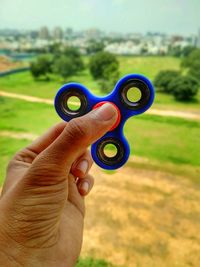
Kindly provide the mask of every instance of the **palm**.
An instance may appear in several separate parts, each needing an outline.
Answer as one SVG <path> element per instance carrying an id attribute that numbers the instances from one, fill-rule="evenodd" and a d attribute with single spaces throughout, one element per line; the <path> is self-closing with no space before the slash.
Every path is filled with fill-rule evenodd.
<path id="1" fill-rule="evenodd" d="M 52 127 L 49 131 L 34 142 L 25 149 L 17 153 L 9 165 L 5 182 L 0 203 L 0 223 L 1 227 L 0 236 L 0 266 L 12 266 L 7 264 L 8 259 L 16 259 L 17 266 L 33 266 L 42 267 L 66 266 L 70 267 L 74 266 L 79 255 L 82 241 L 84 210 L 84 201 L 82 196 L 86 196 L 90 191 L 95 180 L 87 173 L 91 167 L 92 163 L 91 155 L 86 151 L 88 146 L 95 142 L 109 131 L 116 121 L 117 115 L 115 108 L 111 104 L 106 104 L 101 107 L 80 118 L 73 119 L 68 124 L 64 122 Z M 78 183 L 74 178 L 79 177 Z"/>
<path id="2" fill-rule="evenodd" d="M 46 255 L 45 262 L 49 261 L 48 266 L 51 266 L 51 261 L 53 267 L 56 261 L 56 266 L 73 266 L 80 252 L 82 241 L 83 224 L 84 214 L 84 201 L 78 191 L 74 176 L 70 173 L 69 176 L 66 180 L 68 184 L 64 190 L 63 199 L 60 201 L 64 203 L 63 204 L 62 210 L 59 211 L 60 207 L 60 204 L 57 209 L 51 209 L 51 204 L 48 208 L 47 218 L 49 214 L 53 215 L 55 212 L 56 223 L 54 223 L 54 227 L 51 228 L 50 232 L 55 234 L 48 241 L 48 244 L 42 240 L 38 239 L 33 241 L 34 244 L 37 244 L 37 250 L 42 248 L 41 253 L 43 256 Z M 22 156 L 20 153 L 16 155 L 9 167 L 2 194 L 3 195 L 9 194 L 10 188 L 14 189 L 20 182 L 26 176 L 30 169 L 34 160 L 38 155 L 32 152 L 27 150 L 26 152 L 26 156 Z M 50 189 L 53 193 L 57 191 L 57 185 L 55 185 Z M 62 214 L 58 217 L 58 211 Z M 56 193 L 55 198 L 56 202 L 57 195 Z M 43 199 L 41 195 L 41 203 Z M 40 198 L 38 201 L 40 205 Z M 33 219 L 34 217 L 34 210 L 33 212 Z M 35 228 L 35 222 L 33 222 L 34 226 Z M 65 196 L 67 191 L 67 197 Z M 65 185 L 62 186 L 64 189 Z M 46 223 L 48 224 L 48 220 Z M 49 239 L 48 234 L 47 237 Z"/>

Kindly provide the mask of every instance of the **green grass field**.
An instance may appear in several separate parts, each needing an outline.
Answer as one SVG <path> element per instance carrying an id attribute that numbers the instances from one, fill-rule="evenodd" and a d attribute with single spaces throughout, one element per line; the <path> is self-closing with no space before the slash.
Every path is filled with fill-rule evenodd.
<path id="1" fill-rule="evenodd" d="M 131 153 L 137 156 L 155 160 L 157 168 L 162 162 L 171 163 L 175 166 L 182 166 L 181 170 L 187 169 L 191 167 L 193 171 L 186 172 L 189 176 L 194 177 L 196 168 L 200 165 L 200 161 L 198 156 L 200 152 L 200 146 L 198 141 L 200 138 L 200 123 L 195 121 L 190 121 L 182 119 L 147 115 L 143 114 L 128 121 L 125 127 L 125 134 L 131 146 Z M 60 120 L 54 110 L 53 106 L 45 104 L 32 103 L 19 100 L 2 97 L 0 99 L 0 112 L 1 116 L 0 125 L 0 130 L 13 132 L 29 133 L 39 135 L 52 125 Z M 54 76 L 51 81 L 35 81 L 29 72 L 25 72 L 5 77 L 0 79 L 0 90 L 10 92 L 43 98 L 53 99 L 58 89 L 63 83 L 59 78 Z M 180 59 L 169 57 L 118 57 L 120 64 L 120 73 L 122 76 L 132 72 L 144 74 L 152 80 L 160 70 L 169 69 L 179 70 L 180 66 Z M 181 103 L 177 102 L 170 96 L 160 93 L 156 93 L 155 103 L 153 105 L 154 108 L 193 111 L 199 112 L 200 108 L 199 101 L 191 103 Z M 16 140 L 10 137 L 1 137 L 1 155 L 3 159 L 0 163 L 4 170 L 9 157 L 19 148 L 26 144 L 29 140 Z M 91 89 L 94 94 L 101 95 L 97 82 L 92 79 L 88 68 L 77 77 L 71 77 L 69 81 L 76 81 L 84 84 Z M 84 59 L 86 64 L 90 58 L 86 57 Z M 175 171 L 176 167 L 171 168 Z M 8 143 L 13 145 L 7 146 Z M 198 99 L 200 99 L 199 93 Z"/>
<path id="2" fill-rule="evenodd" d="M 53 99 L 57 91 L 61 86 L 64 82 L 58 77 L 52 77 L 52 80 L 48 82 L 44 81 L 34 81 L 34 80 L 29 72 L 25 72 L 10 76 L 5 77 L 0 79 L 0 90 L 10 92 L 18 93 L 45 98 Z M 120 77 L 130 73 L 138 73 L 142 74 L 146 76 L 153 81 L 156 75 L 160 70 L 171 69 L 178 70 L 180 67 L 180 60 L 176 58 L 168 57 L 119 57 L 120 67 Z M 200 92 L 198 96 L 198 101 L 190 103 L 183 103 L 175 101 L 173 97 L 171 96 L 160 93 L 156 93 L 155 100 L 153 107 L 159 109 L 167 109 L 193 111 L 198 111 L 200 107 Z M 72 77 L 66 82 L 73 81 L 80 82 L 90 89 L 94 94 L 98 95 L 102 94 L 99 89 L 98 83 L 92 79 L 88 69 L 86 69 L 77 76 Z M 89 58 L 85 58 L 86 64 L 87 64 Z"/>
<path id="3" fill-rule="evenodd" d="M 197 169 L 200 164 L 200 158 L 198 157 L 200 149 L 200 130 L 200 122 L 194 121 L 190 121 L 178 118 L 162 117 L 154 115 L 148 115 L 144 114 L 130 119 L 125 126 L 125 134 L 131 146 L 131 153 L 137 156 L 151 159 L 163 163 L 172 163 L 176 166 L 182 165 L 191 166 Z M 1 113 L 0 128 L 1 131 L 6 131 L 22 133 L 30 133 L 36 135 L 41 134 L 53 124 L 60 121 L 55 111 L 53 106 L 45 104 L 29 102 L 2 97 L 0 99 L 0 115 Z M 1 161 L 1 166 L 4 170 L 9 157 L 18 149 L 24 146 L 29 141 L 25 140 L 14 140 L 13 138 L 5 137 L 1 137 L 1 149 L 0 153 L 3 158 Z"/>
<path id="4" fill-rule="evenodd" d="M 87 214 L 85 224 L 84 244 L 82 254 L 83 260 L 79 261 L 76 267 L 103 267 L 114 266 L 106 263 L 111 262 L 116 266 L 126 267 L 139 266 L 144 267 L 148 266 L 175 267 L 198 266 L 199 259 L 200 241 L 198 233 L 200 219 L 199 206 L 200 164 L 200 121 L 190 120 L 173 117 L 164 117 L 156 115 L 143 114 L 128 120 L 123 131 L 131 147 L 131 156 L 125 167 L 118 171 L 109 172 L 100 170 L 94 166 L 92 171 L 95 176 L 96 184 L 87 201 Z M 33 137 L 41 134 L 54 124 L 62 120 L 57 115 L 52 105 L 37 103 L 6 97 L 0 97 L 0 186 L 2 185 L 5 175 L 6 166 L 14 153 L 27 145 Z M 50 81 L 34 81 L 31 74 L 28 72 L 0 78 L 0 90 L 10 92 L 43 98 L 53 99 L 62 82 L 57 76 Z M 179 59 L 167 57 L 119 57 L 121 76 L 132 72 L 144 74 L 153 80 L 160 69 L 179 69 L 180 63 Z M 197 101 L 192 103 L 178 103 L 170 96 L 156 92 L 156 98 L 153 107 L 157 109 L 189 111 L 200 112 L 200 93 Z M 72 77 L 68 80 L 82 82 L 97 95 L 101 94 L 97 82 L 93 80 L 87 69 L 80 76 Z M 93 258 L 101 258 L 107 261 L 99 260 L 94 261 Z M 96 208 L 97 203 L 103 204 Z M 89 58 L 85 58 L 86 63 Z"/>

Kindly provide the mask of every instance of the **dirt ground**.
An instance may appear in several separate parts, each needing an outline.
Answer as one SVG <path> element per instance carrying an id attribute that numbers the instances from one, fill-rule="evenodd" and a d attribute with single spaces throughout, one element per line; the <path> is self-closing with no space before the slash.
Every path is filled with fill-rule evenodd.
<path id="1" fill-rule="evenodd" d="M 6 56 L 0 56 L 0 72 L 7 71 L 18 67 L 21 65 L 18 63 L 14 63 L 9 60 Z"/>
<path id="2" fill-rule="evenodd" d="M 129 267 L 187 267 L 185 266 L 199 267 L 200 259 L 200 187 L 182 177 L 163 172 L 150 170 L 144 170 L 128 167 L 123 167 L 122 169 L 111 174 L 105 172 L 94 166 L 92 172 L 95 177 L 96 183 L 90 195 L 86 200 L 87 210 L 82 256 L 86 256 L 106 259 L 114 264 Z M 30 134 L 11 133 L 13 138 L 26 138 L 32 140 L 37 136 Z M 20 99 L 36 102 L 45 102 L 41 99 L 25 99 L 27 96 L 19 95 Z M 16 98 L 16 94 L 1 92 L 1 95 L 10 94 L 10 97 Z M 11 136 L 10 132 L 5 131 L 0 134 L 3 136 Z M 172 114 L 177 115 L 184 117 L 187 114 Z M 199 119 L 199 114 L 195 114 L 195 119 Z M 51 104 L 49 100 L 45 100 L 47 104 Z"/>
<path id="3" fill-rule="evenodd" d="M 198 120 L 200 120 L 200 112 L 193 112 L 183 111 L 169 110 L 165 110 L 151 109 L 146 112 L 148 114 L 163 116 L 176 117 L 187 119 Z M 49 99 L 45 99 L 36 97 L 19 94 L 12 93 L 8 92 L 0 91 L 0 96 L 3 96 L 12 98 L 19 99 L 30 102 L 43 103 L 51 105 L 53 105 L 53 100 Z M 78 104 L 75 102 L 69 102 L 72 104 L 76 106 Z"/>
<path id="4" fill-rule="evenodd" d="M 85 256 L 105 259 L 118 266 L 137 267 L 199 267 L 200 259 L 200 187 L 182 177 L 162 172 L 145 170 L 134 168 L 125 167 L 111 175 L 95 166 L 92 169 L 92 173 L 95 178 L 95 185 L 91 193 L 86 199 L 86 212 L 84 238 L 81 257 Z"/>
<path id="5" fill-rule="evenodd" d="M 85 226 L 84 240 L 82 254 L 84 256 L 92 256 L 106 259 L 117 265 L 132 267 L 175 267 L 192 266 L 199 267 L 200 259 L 200 187 L 181 177 L 166 173 L 157 171 L 150 171 L 125 167 L 111 175 L 101 171 L 95 166 L 92 171 L 96 181 L 93 190 L 86 200 L 87 210 Z"/>

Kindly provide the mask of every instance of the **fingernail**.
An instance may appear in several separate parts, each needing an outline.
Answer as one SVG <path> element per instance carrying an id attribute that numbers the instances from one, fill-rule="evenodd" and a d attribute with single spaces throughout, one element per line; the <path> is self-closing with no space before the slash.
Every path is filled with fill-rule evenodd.
<path id="1" fill-rule="evenodd" d="M 117 116 L 117 112 L 115 108 L 112 104 L 108 103 L 105 103 L 105 104 L 98 108 L 93 111 L 96 117 L 97 115 L 98 117 L 98 119 L 106 121 L 108 121 Z"/>
<path id="2" fill-rule="evenodd" d="M 76 167 L 76 169 L 80 170 L 84 175 L 87 171 L 89 166 L 89 165 L 87 160 L 82 160 L 81 163 L 80 161 Z"/>
<path id="3" fill-rule="evenodd" d="M 83 181 L 85 182 L 81 183 L 79 189 L 85 194 L 87 194 L 89 190 L 89 183 L 87 181 Z"/>

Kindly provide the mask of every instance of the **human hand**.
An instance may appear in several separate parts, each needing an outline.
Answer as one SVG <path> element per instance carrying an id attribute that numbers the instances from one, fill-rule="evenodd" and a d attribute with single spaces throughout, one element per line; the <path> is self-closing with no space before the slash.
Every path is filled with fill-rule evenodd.
<path id="1" fill-rule="evenodd" d="M 93 185 L 93 179 L 88 173 L 92 163 L 91 155 L 86 151 L 87 147 L 106 133 L 116 121 L 117 115 L 114 107 L 110 104 L 106 104 L 101 107 L 80 118 L 76 118 L 68 123 L 61 123 L 53 127 L 49 131 L 26 148 L 16 154 L 9 164 L 0 202 L 0 266 L 54 267 L 69 267 L 74 266 L 80 253 L 82 241 L 83 229 L 83 223 L 85 211 L 84 204 L 84 196 L 88 194 Z M 76 182 L 76 177 L 79 177 L 78 182 Z"/>

